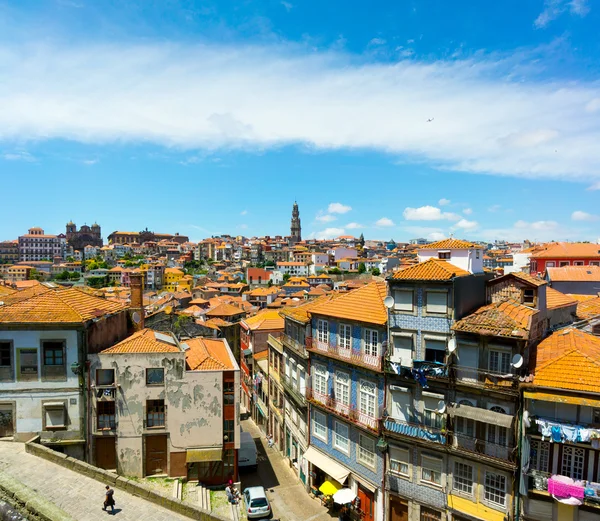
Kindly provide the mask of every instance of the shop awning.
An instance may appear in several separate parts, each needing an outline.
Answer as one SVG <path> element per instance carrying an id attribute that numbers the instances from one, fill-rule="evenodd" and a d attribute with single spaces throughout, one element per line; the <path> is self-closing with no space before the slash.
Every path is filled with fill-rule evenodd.
<path id="1" fill-rule="evenodd" d="M 316 466 L 340 483 L 344 483 L 350 473 L 350 471 L 333 460 L 333 459 L 319 451 L 315 447 L 310 446 L 303 457 Z"/>
<path id="2" fill-rule="evenodd" d="M 577 396 L 571 396 L 539 392 L 525 391 L 524 393 L 524 397 L 529 399 L 536 400 L 560 403 L 579 405 L 591 407 L 600 407 L 600 400 Z"/>
<path id="3" fill-rule="evenodd" d="M 448 410 L 448 414 L 452 417 L 457 416 L 485 423 L 498 425 L 502 427 L 510 428 L 514 418 L 512 415 L 505 414 L 485 409 L 464 405 L 451 405 Z"/>
<path id="4" fill-rule="evenodd" d="M 186 452 L 186 463 L 196 463 L 216 461 L 222 461 L 222 448 L 204 448 L 202 449 L 188 449 Z"/>

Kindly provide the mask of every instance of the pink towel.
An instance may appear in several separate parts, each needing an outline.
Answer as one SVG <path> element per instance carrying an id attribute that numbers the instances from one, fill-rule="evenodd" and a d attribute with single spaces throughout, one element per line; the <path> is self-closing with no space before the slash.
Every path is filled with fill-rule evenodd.
<path id="1" fill-rule="evenodd" d="M 569 497 L 573 497 L 579 499 L 584 499 L 584 487 L 570 483 L 565 483 L 561 481 L 557 480 L 553 477 L 548 479 L 548 492 L 553 495 L 565 498 Z"/>

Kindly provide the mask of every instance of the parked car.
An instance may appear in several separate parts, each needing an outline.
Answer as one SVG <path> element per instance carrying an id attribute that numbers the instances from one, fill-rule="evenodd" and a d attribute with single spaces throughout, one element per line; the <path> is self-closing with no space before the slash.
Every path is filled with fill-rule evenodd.
<path id="1" fill-rule="evenodd" d="M 265 489 L 261 486 L 257 486 L 255 487 L 250 487 L 245 489 L 243 495 L 247 511 L 247 518 L 252 519 L 270 517 L 272 514 L 270 504 L 266 496 Z"/>
<path id="2" fill-rule="evenodd" d="M 240 448 L 238 452 L 238 465 L 240 471 L 247 470 L 257 470 L 257 452 L 256 445 L 251 433 L 242 431 L 240 441 Z"/>

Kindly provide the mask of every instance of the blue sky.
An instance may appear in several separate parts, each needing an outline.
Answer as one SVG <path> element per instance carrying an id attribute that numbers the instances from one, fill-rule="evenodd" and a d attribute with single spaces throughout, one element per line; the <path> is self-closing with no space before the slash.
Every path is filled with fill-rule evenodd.
<path id="1" fill-rule="evenodd" d="M 97 221 L 105 231 L 150 229 L 189 235 L 194 240 L 221 233 L 251 235 L 288 234 L 292 201 L 299 201 L 304 236 L 321 238 L 350 234 L 381 239 L 439 238 L 452 234 L 469 239 L 596 240 L 600 237 L 600 61 L 600 7 L 589 0 L 541 0 L 490 2 L 417 0 L 396 2 L 266 0 L 241 2 L 52 0 L 0 2 L 0 189 L 4 195 L 0 239 L 13 239 L 33 225 L 57 234 L 71 218 L 79 225 Z"/>

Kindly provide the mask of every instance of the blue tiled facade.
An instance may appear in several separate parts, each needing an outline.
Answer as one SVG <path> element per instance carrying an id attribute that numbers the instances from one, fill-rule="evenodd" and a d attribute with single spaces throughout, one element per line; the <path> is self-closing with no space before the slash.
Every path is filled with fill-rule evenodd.
<path id="1" fill-rule="evenodd" d="M 359 353 L 361 352 L 365 329 L 377 330 L 378 332 L 379 342 L 380 346 L 387 341 L 387 327 L 381 327 L 374 325 L 367 324 L 361 325 L 347 321 L 332 319 L 325 317 L 321 317 L 328 322 L 329 334 L 329 340 L 328 344 L 333 347 L 338 347 L 338 336 L 339 324 L 349 324 L 352 328 L 352 332 L 351 347 L 354 352 Z M 318 330 L 317 326 L 318 322 L 318 318 L 313 318 L 311 325 L 312 335 L 314 339 L 318 339 Z"/>

